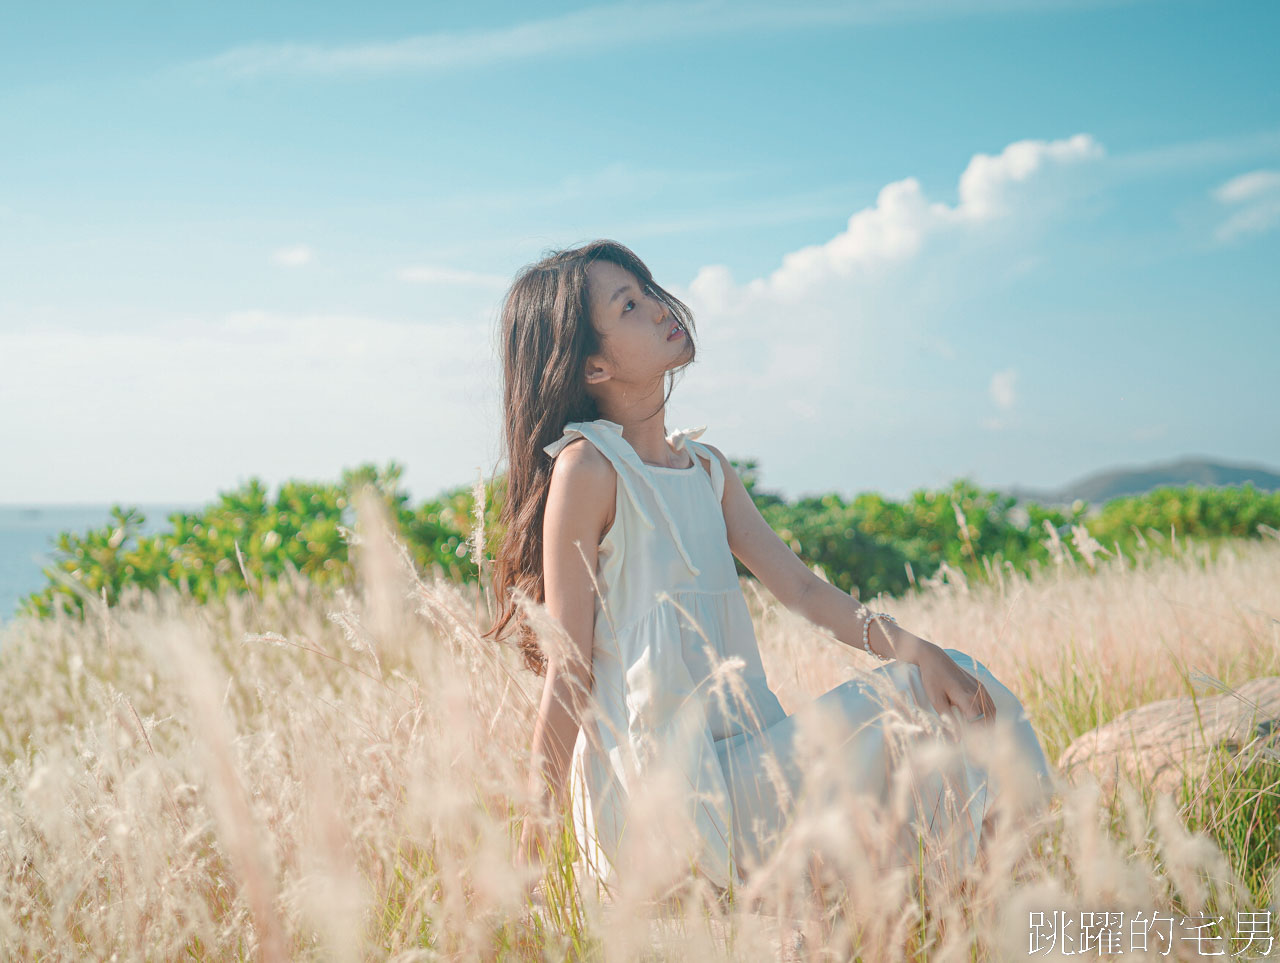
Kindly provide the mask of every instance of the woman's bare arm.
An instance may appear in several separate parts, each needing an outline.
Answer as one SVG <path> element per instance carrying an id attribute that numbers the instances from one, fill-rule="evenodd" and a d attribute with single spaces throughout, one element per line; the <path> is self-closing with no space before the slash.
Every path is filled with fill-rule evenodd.
<path id="1" fill-rule="evenodd" d="M 533 734 L 530 788 L 543 805 L 551 803 L 558 814 L 567 799 L 567 785 L 572 751 L 580 728 L 582 712 L 591 689 L 594 624 L 594 578 L 598 544 L 612 519 L 616 496 L 616 473 L 606 457 L 587 441 L 577 441 L 565 447 L 554 463 L 543 524 L 543 569 L 547 611 L 567 631 L 561 653 L 550 653 L 540 706 Z M 531 845 L 532 837 L 526 830 L 524 847 Z"/>
<path id="2" fill-rule="evenodd" d="M 781 603 L 816 624 L 830 630 L 843 642 L 861 649 L 867 609 L 849 594 L 824 581 L 808 568 L 768 525 L 759 512 L 737 473 L 719 449 L 708 447 L 722 463 L 726 482 L 722 502 L 729 544 L 732 551 Z M 878 619 L 870 629 L 870 644 L 873 652 L 888 658 L 918 663 L 923 647 L 932 645 L 891 623 Z"/>
<path id="3" fill-rule="evenodd" d="M 813 574 L 769 527 L 756 508 L 737 473 L 718 450 L 711 448 L 724 467 L 726 482 L 722 503 L 731 550 L 782 603 L 817 625 L 827 628 L 842 642 L 861 649 L 868 611 L 859 601 Z M 869 643 L 875 654 L 919 665 L 921 683 L 931 706 L 940 714 L 951 712 L 966 721 L 981 720 L 992 724 L 997 716 L 994 702 L 983 684 L 964 670 L 940 647 L 886 620 L 874 620 L 869 633 Z"/>

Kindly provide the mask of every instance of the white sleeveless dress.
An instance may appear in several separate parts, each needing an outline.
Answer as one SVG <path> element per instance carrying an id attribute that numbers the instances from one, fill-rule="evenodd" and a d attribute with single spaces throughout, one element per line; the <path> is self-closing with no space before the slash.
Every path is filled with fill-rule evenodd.
<path id="1" fill-rule="evenodd" d="M 709 460 L 710 476 L 698 460 L 685 469 L 645 465 L 615 422 L 600 420 L 567 424 L 562 437 L 544 449 L 554 458 L 573 439 L 585 438 L 609 459 L 617 473 L 615 518 L 597 554 L 592 706 L 585 715 L 572 757 L 571 796 L 575 831 L 589 871 L 609 881 L 617 879 L 616 860 L 624 840 L 628 800 L 653 760 L 675 761 L 682 780 L 688 780 L 687 812 L 697 830 L 696 868 L 720 888 L 743 879 L 747 868 L 765 859 L 788 821 L 788 807 L 774 789 L 779 774 L 793 799 L 805 778 L 794 756 L 799 713 L 788 716 L 767 683 L 755 634 L 728 544 L 722 506 L 724 476 L 718 457 L 694 440 L 704 429 L 676 431 L 668 443 Z M 823 694 L 814 705 L 836 709 L 850 726 L 849 767 L 859 790 L 883 802 L 889 798 L 891 761 L 883 719 L 886 685 L 933 713 L 915 664 L 892 660 Z M 968 859 L 974 859 L 983 816 L 996 791 L 994 776 L 966 761 L 959 770 L 935 773 L 914 788 L 928 813 L 919 820 L 921 830 L 940 834 L 958 820 Z M 948 656 L 987 687 L 1000 719 L 1014 720 L 1018 748 L 1046 794 L 1057 787 L 1038 740 L 1018 699 L 980 663 L 961 651 L 947 648 Z M 737 659 L 735 684 L 729 692 L 721 662 Z M 938 805 L 944 795 L 954 801 L 950 808 Z"/>

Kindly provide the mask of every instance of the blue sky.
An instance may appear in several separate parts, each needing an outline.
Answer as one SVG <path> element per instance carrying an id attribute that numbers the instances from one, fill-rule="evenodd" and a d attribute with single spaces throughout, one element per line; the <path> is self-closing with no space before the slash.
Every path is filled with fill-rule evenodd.
<path id="1" fill-rule="evenodd" d="M 701 356 L 675 390 L 668 426 L 709 425 L 703 440 L 761 462 L 765 485 L 788 492 L 878 490 L 894 496 L 966 475 L 984 485 L 1056 486 L 1099 468 L 1193 455 L 1280 466 L 1280 270 L 1279 6 L 1269 2 L 947 1 L 800 3 L 444 4 L 45 4 L 28 6 L 0 32 L 0 503 L 203 502 L 255 475 L 273 485 L 289 477 L 336 480 L 343 466 L 398 459 L 416 499 L 493 471 L 500 453 L 493 332 L 504 284 L 544 251 L 604 236 L 629 244 L 697 313 Z"/>

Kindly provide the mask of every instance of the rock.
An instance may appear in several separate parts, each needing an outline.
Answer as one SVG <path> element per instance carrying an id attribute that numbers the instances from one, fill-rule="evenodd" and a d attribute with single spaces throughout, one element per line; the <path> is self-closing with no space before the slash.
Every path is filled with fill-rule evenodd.
<path id="1" fill-rule="evenodd" d="M 1076 738 L 1059 758 L 1058 767 L 1064 778 L 1073 783 L 1084 770 L 1095 775 L 1104 793 L 1112 793 L 1118 778 L 1153 787 L 1157 792 L 1174 793 L 1186 773 L 1195 776 L 1215 748 L 1222 748 L 1235 757 L 1246 750 L 1251 754 L 1261 749 L 1269 760 L 1280 759 L 1276 752 L 1280 731 L 1280 676 L 1251 680 L 1230 692 L 1217 695 L 1166 699 L 1129 710 L 1109 722 Z"/>

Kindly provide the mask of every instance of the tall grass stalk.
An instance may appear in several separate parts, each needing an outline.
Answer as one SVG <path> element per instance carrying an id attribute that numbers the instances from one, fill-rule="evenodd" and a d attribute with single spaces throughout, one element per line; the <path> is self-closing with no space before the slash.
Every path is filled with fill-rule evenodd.
<path id="1" fill-rule="evenodd" d="M 814 776 L 775 852 L 727 891 L 671 869 L 686 840 L 672 796 L 656 781 L 633 813 L 638 840 L 618 885 L 606 887 L 583 865 L 568 821 L 554 827 L 542 871 L 518 867 L 513 850 L 526 814 L 528 748 L 541 686 L 516 653 L 480 638 L 492 606 L 479 539 L 480 585 L 425 580 L 414 570 L 375 499 L 363 499 L 354 538 L 358 584 L 330 595 L 294 574 L 255 594 L 197 606 L 175 592 L 127 592 L 115 607 L 95 598 L 88 618 L 14 621 L 0 643 L 0 956 L 15 959 L 724 959 L 1003 960 L 1027 956 L 1029 913 L 1092 910 L 1222 915 L 1277 907 L 1277 761 L 1259 750 L 1190 772 L 1176 799 L 1123 783 L 1108 799 L 1084 778 L 1028 823 L 1004 812 L 991 841 L 986 872 L 950 860 L 947 842 L 911 836 L 909 766 L 895 780 L 893 806 L 876 808 L 841 767 L 836 727 L 814 726 L 805 759 Z M 991 582 L 970 585 L 954 572 L 905 598 L 874 601 L 924 638 L 973 654 L 1020 696 L 1052 760 L 1077 735 L 1152 699 L 1192 694 L 1197 672 L 1231 686 L 1280 671 L 1280 540 L 1222 544 L 1211 559 L 1185 541 L 1174 555 L 1123 560 L 1076 540 L 1096 572 L 1075 565 L 1070 544 L 1056 543 L 1061 563 L 1027 577 L 990 565 Z M 771 685 L 790 711 L 873 664 L 781 607 L 757 585 L 745 585 Z M 994 738 L 968 749 L 1012 788 Z M 941 750 L 918 764 L 948 764 Z M 1183 943 L 1166 958 L 1193 958 Z M 904 837 L 917 852 L 901 860 Z"/>

